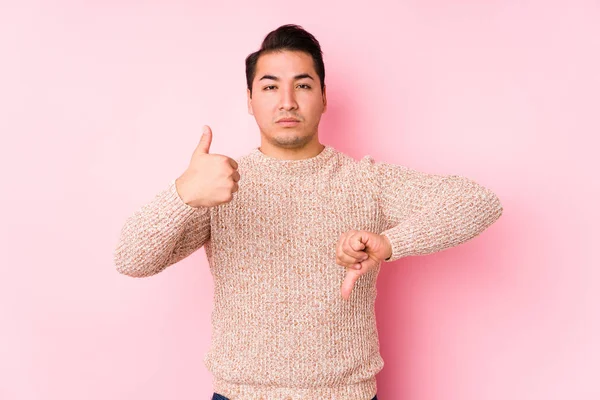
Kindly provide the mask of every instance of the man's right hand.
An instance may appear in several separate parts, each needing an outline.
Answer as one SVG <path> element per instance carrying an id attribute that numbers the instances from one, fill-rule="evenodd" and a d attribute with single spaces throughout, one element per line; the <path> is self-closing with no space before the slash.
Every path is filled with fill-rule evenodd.
<path id="1" fill-rule="evenodd" d="M 237 162 L 231 158 L 224 155 L 214 154 L 209 154 L 212 137 L 212 132 L 209 126 L 204 126 L 202 136 L 198 145 L 193 154 L 189 165 L 185 172 L 176 180 L 176 188 L 179 195 L 184 202 L 193 207 L 211 207 L 230 202 L 233 198 L 233 193 L 239 189 L 238 184 L 240 177 Z"/>

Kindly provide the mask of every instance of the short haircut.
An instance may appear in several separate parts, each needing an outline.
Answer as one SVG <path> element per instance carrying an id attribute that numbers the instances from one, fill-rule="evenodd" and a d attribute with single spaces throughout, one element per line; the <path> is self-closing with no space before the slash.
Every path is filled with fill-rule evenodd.
<path id="1" fill-rule="evenodd" d="M 325 71 L 321 48 L 319 43 L 315 37 L 298 25 L 288 24 L 279 27 L 275 30 L 270 32 L 264 39 L 259 50 L 247 56 L 245 61 L 247 86 L 250 91 L 250 95 L 252 95 L 252 85 L 256 72 L 256 67 L 258 60 L 261 55 L 280 51 L 299 51 L 304 52 L 311 56 L 313 60 L 315 70 L 320 80 L 322 93 L 325 85 Z"/>

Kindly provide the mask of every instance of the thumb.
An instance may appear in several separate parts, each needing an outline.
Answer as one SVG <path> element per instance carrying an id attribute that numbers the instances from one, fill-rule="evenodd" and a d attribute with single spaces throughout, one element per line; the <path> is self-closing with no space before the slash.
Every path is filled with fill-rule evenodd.
<path id="1" fill-rule="evenodd" d="M 343 282 L 341 286 L 341 293 L 342 297 L 346 300 L 348 300 L 352 291 L 356 281 L 357 281 L 360 276 L 360 274 L 356 272 L 351 270 L 347 270 L 344 281 Z"/>
<path id="2" fill-rule="evenodd" d="M 210 150 L 210 146 L 212 141 L 212 132 L 209 126 L 205 125 L 203 128 L 203 133 L 201 137 L 200 141 L 198 145 L 197 150 L 201 152 L 202 153 L 208 154 Z"/>

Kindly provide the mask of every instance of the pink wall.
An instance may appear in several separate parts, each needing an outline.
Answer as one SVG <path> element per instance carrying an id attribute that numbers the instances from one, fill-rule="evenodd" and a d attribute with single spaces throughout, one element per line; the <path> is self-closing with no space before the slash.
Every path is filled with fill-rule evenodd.
<path id="1" fill-rule="evenodd" d="M 0 400 L 207 399 L 212 392 L 211 377 L 201 360 L 209 345 L 212 284 L 203 249 L 153 278 L 135 279 L 119 275 L 112 264 L 112 253 L 123 220 L 185 169 L 205 123 L 214 129 L 212 152 L 238 157 L 260 143 L 257 128 L 245 105 L 244 57 L 257 48 L 266 33 L 284 23 L 300 23 L 320 40 L 325 53 L 329 106 L 321 125 L 321 140 L 357 158 L 369 153 L 379 160 L 404 164 L 427 172 L 466 175 L 497 192 L 503 202 L 504 214 L 494 226 L 468 243 L 433 255 L 403 259 L 386 265 L 378 283 L 377 315 L 385 367 L 378 377 L 381 400 L 599 399 L 600 337 L 598 238 L 600 99 L 600 5 L 595 1 L 375 2 L 350 10 L 347 2 L 253 2 L 239 6 L 183 1 L 80 2 L 59 0 L 52 2 L 14 1 L 0 6 L 0 110 L 2 196 L 0 310 Z"/>

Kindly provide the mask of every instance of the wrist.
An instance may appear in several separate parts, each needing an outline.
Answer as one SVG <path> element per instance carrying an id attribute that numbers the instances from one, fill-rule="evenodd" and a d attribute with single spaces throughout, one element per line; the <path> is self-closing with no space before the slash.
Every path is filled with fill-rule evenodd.
<path id="1" fill-rule="evenodd" d="M 392 257 L 393 253 L 392 245 L 389 239 L 386 235 L 381 235 L 385 244 L 385 250 L 384 261 L 387 261 Z"/>
<path id="2" fill-rule="evenodd" d="M 190 205 L 188 201 L 189 201 L 186 194 L 184 186 L 182 182 L 181 177 L 180 177 L 175 180 L 175 188 L 179 196 L 183 203 L 187 204 L 185 205 Z"/>

